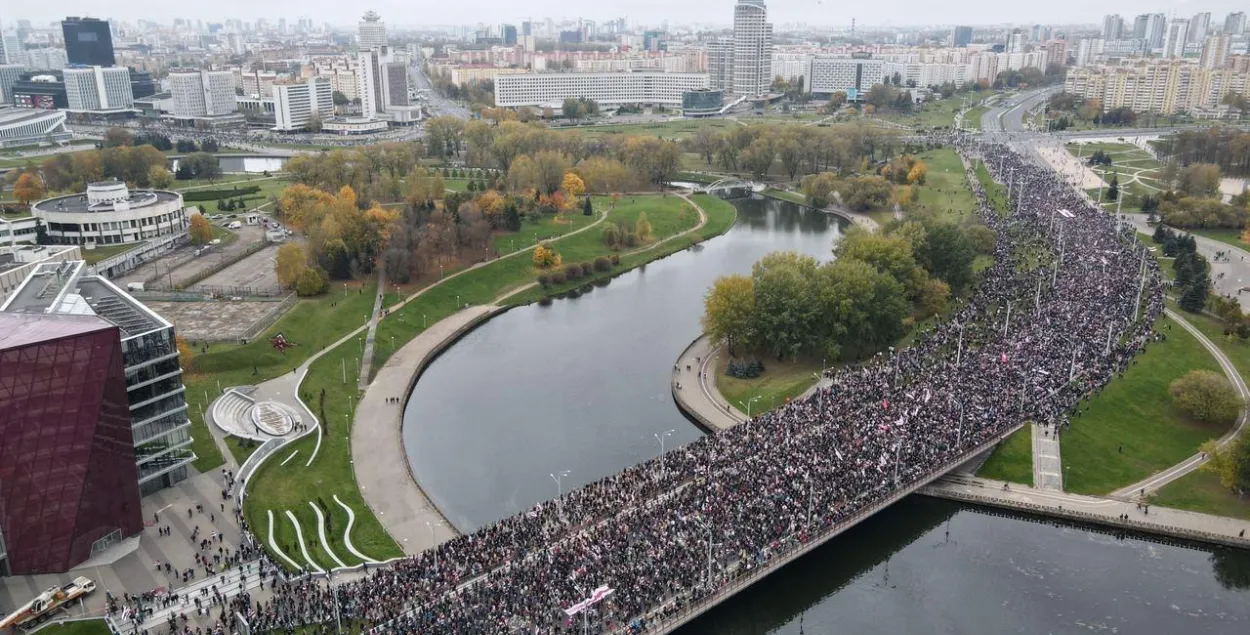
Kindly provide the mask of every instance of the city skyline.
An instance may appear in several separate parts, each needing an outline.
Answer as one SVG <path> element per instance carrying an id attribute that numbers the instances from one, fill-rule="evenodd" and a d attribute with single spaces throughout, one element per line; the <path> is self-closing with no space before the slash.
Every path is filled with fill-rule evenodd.
<path id="1" fill-rule="evenodd" d="M 736 3 L 732 0 L 700 0 L 694 3 L 618 2 L 599 3 L 583 14 L 571 13 L 565 5 L 540 1 L 527 4 L 525 13 L 518 10 L 516 4 L 484 0 L 470 14 L 457 7 L 436 5 L 420 11 L 394 0 L 373 0 L 364 6 L 329 4 L 312 8 L 308 3 L 284 0 L 268 3 L 259 12 L 254 3 L 231 0 L 221 1 L 202 11 L 180 9 L 152 0 L 138 0 L 101 11 L 99 3 L 70 0 L 51 6 L 32 6 L 0 13 L 0 25 L 7 27 L 22 18 L 38 26 L 75 15 L 127 21 L 150 20 L 168 24 L 178 18 L 220 22 L 230 19 L 254 20 L 303 17 L 340 27 L 355 26 L 364 10 L 375 10 L 388 25 L 401 28 L 476 24 L 482 21 L 471 19 L 485 12 L 501 16 L 498 21 L 520 21 L 528 17 L 535 18 L 607 20 L 625 16 L 633 23 L 654 24 L 665 21 L 677 23 L 729 25 L 733 18 L 725 12 Z M 926 26 L 1028 24 L 1100 24 L 1104 15 L 1118 13 L 1126 15 L 1161 12 L 1171 17 L 1187 17 L 1196 12 L 1211 12 L 1213 16 L 1244 10 L 1244 6 L 1232 0 L 1215 0 L 1208 2 L 1175 1 L 1162 4 L 1116 2 L 1095 6 L 1068 0 L 1047 4 L 1045 12 L 1032 5 L 1008 7 L 968 3 L 957 6 L 939 6 L 918 0 L 906 0 L 888 7 L 867 5 L 850 8 L 822 0 L 775 0 L 767 3 L 771 22 L 781 25 L 803 23 L 814 26 L 849 26 L 853 18 L 858 26 L 909 28 Z"/>

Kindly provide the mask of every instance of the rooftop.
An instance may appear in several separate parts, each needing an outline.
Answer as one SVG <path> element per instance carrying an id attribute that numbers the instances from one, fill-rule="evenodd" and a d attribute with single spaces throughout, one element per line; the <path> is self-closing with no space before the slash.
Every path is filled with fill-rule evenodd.
<path id="1" fill-rule="evenodd" d="M 64 117 L 60 111 L 25 108 L 4 107 L 0 109 L 0 127 L 12 126 L 41 120 L 53 117 Z"/>
<path id="2" fill-rule="evenodd" d="M 50 340 L 54 340 L 80 334 L 113 328 L 113 324 L 94 315 L 40 315 L 0 312 L 0 350 L 12 349 Z"/>
<path id="3" fill-rule="evenodd" d="M 32 206 L 32 210 L 46 213 L 67 212 L 79 213 L 88 212 L 102 212 L 119 211 L 117 203 L 93 203 L 87 193 L 83 193 L 50 198 L 37 202 Z M 127 204 L 120 209 L 134 209 L 148 206 L 161 202 L 170 202 L 179 200 L 181 195 L 174 192 L 158 190 L 137 190 L 129 192 L 129 196 L 123 200 Z"/>
<path id="4" fill-rule="evenodd" d="M 126 293 L 102 277 L 92 275 L 82 276 L 86 264 L 83 260 L 39 264 L 0 308 L 0 314 L 12 314 L 99 317 L 118 327 L 124 339 L 157 329 L 172 326 L 168 322 Z"/>

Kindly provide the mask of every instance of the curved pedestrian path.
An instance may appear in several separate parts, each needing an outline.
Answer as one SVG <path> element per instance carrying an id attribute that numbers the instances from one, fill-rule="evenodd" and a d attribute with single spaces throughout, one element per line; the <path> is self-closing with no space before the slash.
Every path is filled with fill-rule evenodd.
<path id="1" fill-rule="evenodd" d="M 267 538 L 270 549 L 293 567 L 297 569 L 303 568 L 297 562 L 283 551 L 277 543 L 274 536 L 274 530 L 275 522 L 273 510 L 267 510 L 268 528 L 268 533 Z"/>
<path id="2" fill-rule="evenodd" d="M 1233 428 L 1217 441 L 1217 447 L 1226 448 L 1245 429 L 1247 420 L 1247 408 L 1250 404 L 1250 390 L 1238 371 L 1221 349 L 1182 316 L 1171 309 L 1165 309 L 1166 314 L 1197 339 L 1215 358 L 1223 371 L 1235 388 L 1243 403 L 1243 407 Z M 1148 478 L 1112 492 L 1110 496 L 1116 498 L 1142 497 L 1148 495 L 1170 483 L 1200 468 L 1208 459 L 1204 453 L 1200 452 L 1182 462 Z"/>
<path id="3" fill-rule="evenodd" d="M 346 527 L 344 531 L 344 542 L 347 548 L 351 553 L 364 562 L 371 563 L 375 563 L 378 561 L 365 555 L 356 548 L 351 538 L 351 532 L 355 522 L 355 515 L 351 507 L 341 501 L 336 494 L 333 497 L 334 501 L 346 512 L 348 519 Z"/>
<path id="4" fill-rule="evenodd" d="M 337 555 L 332 549 L 326 534 L 326 519 L 321 509 L 316 503 L 309 501 L 308 503 L 312 508 L 317 519 L 318 527 L 318 535 L 323 549 L 330 558 L 340 567 L 348 567 Z"/>
<path id="5" fill-rule="evenodd" d="M 716 431 L 730 428 L 744 421 L 747 417 L 725 399 L 716 388 L 714 380 L 720 346 L 714 345 L 707 336 L 701 335 L 681 353 L 677 361 L 671 382 L 674 399 L 681 410 L 697 420 L 706 429 Z"/>
<path id="6" fill-rule="evenodd" d="M 296 535 L 296 539 L 302 555 L 311 570 L 324 573 L 324 569 L 317 565 L 308 552 L 307 545 L 304 538 L 301 526 L 297 517 L 289 510 L 285 510 L 285 514 L 293 525 Z"/>

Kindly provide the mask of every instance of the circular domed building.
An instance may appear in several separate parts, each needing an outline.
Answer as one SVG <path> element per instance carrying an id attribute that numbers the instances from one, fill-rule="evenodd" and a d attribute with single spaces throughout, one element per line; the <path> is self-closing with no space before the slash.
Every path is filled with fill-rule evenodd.
<path id="1" fill-rule="evenodd" d="M 186 232 L 188 222 L 181 193 L 158 190 L 130 190 L 124 182 L 113 180 L 89 184 L 85 193 L 49 198 L 32 205 L 32 214 L 43 222 L 48 236 L 54 243 L 78 245 L 110 245 L 141 242 L 148 239 Z"/>

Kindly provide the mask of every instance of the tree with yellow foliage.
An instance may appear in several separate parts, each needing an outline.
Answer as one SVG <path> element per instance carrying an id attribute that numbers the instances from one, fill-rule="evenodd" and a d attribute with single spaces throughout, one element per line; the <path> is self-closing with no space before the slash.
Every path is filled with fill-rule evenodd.
<path id="1" fill-rule="evenodd" d="M 213 229 L 211 223 L 201 214 L 192 214 L 189 223 L 189 231 L 192 242 L 198 245 L 205 245 L 213 239 Z"/>
<path id="2" fill-rule="evenodd" d="M 917 184 L 922 185 L 925 183 L 927 172 L 927 167 L 924 162 L 920 160 L 916 160 L 908 172 L 906 179 L 908 184 L 913 185 Z"/>
<path id="3" fill-rule="evenodd" d="M 532 259 L 535 267 L 542 269 L 557 267 L 562 266 L 562 258 L 547 242 L 542 242 L 537 245 L 533 251 L 533 255 Z"/>
<path id="4" fill-rule="evenodd" d="M 176 336 L 175 340 L 179 359 L 179 363 L 185 375 L 186 374 L 194 374 L 192 367 L 190 363 L 194 356 L 194 351 L 182 336 Z"/>
<path id="5" fill-rule="evenodd" d="M 569 171 L 564 176 L 562 182 L 562 189 L 567 192 L 570 198 L 576 198 L 582 195 L 587 190 L 584 182 L 576 173 Z"/>
<path id="6" fill-rule="evenodd" d="M 45 192 L 43 185 L 38 176 L 31 172 L 26 172 L 19 176 L 13 188 L 14 195 L 23 206 L 29 205 L 31 201 L 37 200 L 43 197 Z"/>
<path id="7" fill-rule="evenodd" d="M 279 282 L 284 288 L 293 289 L 307 265 L 307 256 L 302 246 L 297 243 L 287 243 L 278 249 L 275 259 L 275 272 Z"/>
<path id="8" fill-rule="evenodd" d="M 652 226 L 647 217 L 645 212 L 640 212 L 639 216 L 635 224 L 635 233 L 640 241 L 647 241 L 651 239 L 652 231 L 653 231 Z"/>
<path id="9" fill-rule="evenodd" d="M 279 211 L 287 224 L 297 229 L 304 230 L 316 224 L 317 218 L 316 209 L 332 202 L 333 197 L 320 189 L 297 183 L 284 189 L 279 200 Z"/>

